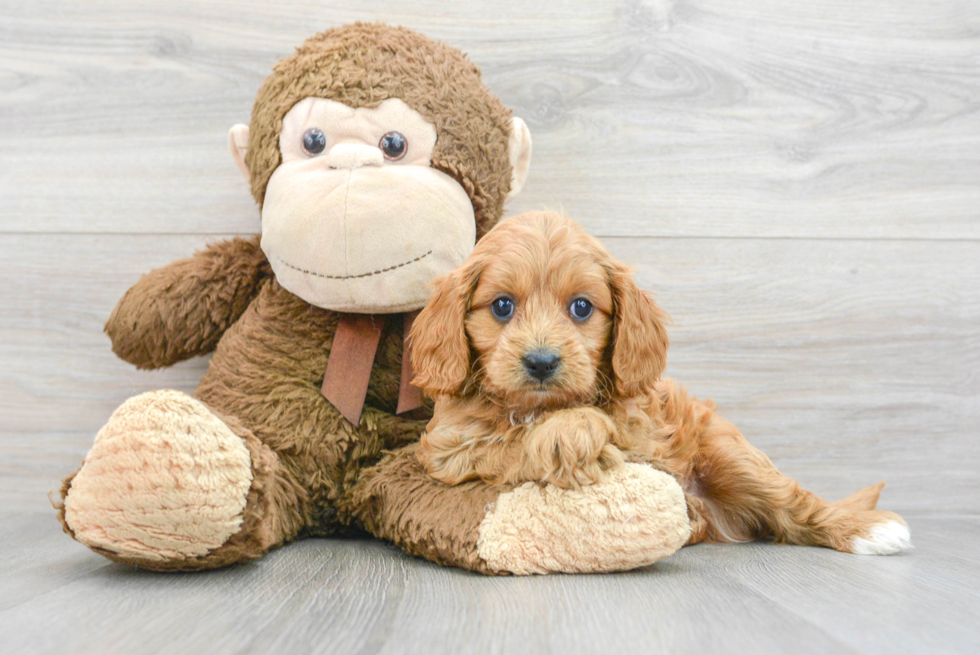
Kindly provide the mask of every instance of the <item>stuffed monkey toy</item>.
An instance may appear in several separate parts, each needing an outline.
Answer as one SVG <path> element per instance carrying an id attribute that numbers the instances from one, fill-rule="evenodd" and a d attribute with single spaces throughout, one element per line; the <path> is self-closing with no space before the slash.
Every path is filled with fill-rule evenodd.
<path id="1" fill-rule="evenodd" d="M 402 339 L 433 278 L 460 265 L 525 182 L 531 149 L 529 130 L 482 83 L 479 70 L 458 51 L 406 29 L 376 24 L 354 24 L 319 33 L 277 64 L 257 95 L 250 126 L 236 125 L 229 134 L 230 148 L 261 210 L 261 236 L 227 240 L 143 276 L 121 299 L 105 327 L 117 356 L 143 370 L 167 366 L 191 357 L 214 353 L 194 396 L 171 390 L 150 391 L 129 399 L 112 414 L 78 471 L 63 482 L 58 515 L 67 534 L 109 559 L 157 571 L 208 569 L 258 558 L 277 546 L 303 537 L 337 535 L 361 528 L 435 562 L 487 573 L 623 570 L 648 564 L 677 550 L 690 534 L 683 493 L 670 475 L 634 464 L 592 487 L 572 491 L 530 483 L 514 489 L 473 482 L 448 487 L 426 476 L 414 454 L 430 408 L 414 386 Z"/>

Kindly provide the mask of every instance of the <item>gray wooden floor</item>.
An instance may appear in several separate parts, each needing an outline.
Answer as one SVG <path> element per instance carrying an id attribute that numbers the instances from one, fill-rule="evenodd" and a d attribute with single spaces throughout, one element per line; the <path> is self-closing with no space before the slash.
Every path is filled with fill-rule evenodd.
<path id="1" fill-rule="evenodd" d="M 751 0 L 400 1 L 0 0 L 0 513 L 0 652 L 435 652 L 444 651 L 897 652 L 980 651 L 977 541 L 980 537 L 980 7 L 974 0 Z M 143 273 L 220 238 L 259 230 L 258 213 L 225 148 L 228 127 L 248 119 L 256 90 L 274 62 L 312 33 L 334 24 L 375 19 L 406 25 L 458 46 L 483 68 L 487 83 L 528 123 L 535 141 L 529 183 L 509 210 L 561 206 L 630 263 L 674 319 L 668 373 L 709 398 L 783 469 L 820 495 L 835 498 L 887 478 L 882 504 L 908 517 L 917 551 L 880 560 L 762 545 L 691 548 L 648 570 L 618 576 L 484 579 L 414 561 L 381 543 L 313 541 L 296 544 L 255 565 L 191 576 L 155 576 L 109 564 L 59 533 L 45 494 L 78 464 L 111 411 L 134 393 L 156 388 L 193 389 L 208 362 L 200 358 L 165 371 L 138 372 L 114 358 L 100 328 L 120 295 Z"/>
<path id="2" fill-rule="evenodd" d="M 108 562 L 57 534 L 52 522 L 35 515 L 0 516 L 0 652 L 7 653 L 333 653 L 694 653 L 976 653 L 980 642 L 980 555 L 980 519 L 912 519 L 910 523 L 918 548 L 907 555 L 875 558 L 849 555 L 823 549 L 754 544 L 692 546 L 645 570 L 613 575 L 488 578 L 419 561 L 377 541 L 308 540 L 287 547 L 256 563 L 202 574 L 154 574 Z"/>

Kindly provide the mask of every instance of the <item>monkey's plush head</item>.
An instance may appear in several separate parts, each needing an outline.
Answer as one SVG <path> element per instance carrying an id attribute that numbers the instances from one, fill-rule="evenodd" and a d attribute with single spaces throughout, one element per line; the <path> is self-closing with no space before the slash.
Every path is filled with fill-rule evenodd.
<path id="1" fill-rule="evenodd" d="M 380 313 L 412 310 L 424 305 L 432 279 L 461 265 L 478 239 L 501 218 L 504 201 L 519 191 L 527 174 L 531 148 L 528 130 L 483 84 L 479 69 L 459 51 L 404 28 L 359 23 L 324 31 L 305 42 L 294 54 L 278 62 L 258 93 L 249 126 L 235 125 L 228 136 L 232 152 L 262 212 L 262 246 L 281 285 L 312 304 L 337 311 Z"/>

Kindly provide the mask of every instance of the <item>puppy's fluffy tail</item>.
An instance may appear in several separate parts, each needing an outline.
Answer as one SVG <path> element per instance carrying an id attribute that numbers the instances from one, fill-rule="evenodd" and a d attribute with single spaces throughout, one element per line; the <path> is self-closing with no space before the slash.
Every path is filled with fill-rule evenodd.
<path id="1" fill-rule="evenodd" d="M 885 480 L 874 485 L 866 487 L 844 498 L 829 504 L 832 506 L 843 509 L 860 510 L 875 510 L 882 490 L 885 485 Z"/>

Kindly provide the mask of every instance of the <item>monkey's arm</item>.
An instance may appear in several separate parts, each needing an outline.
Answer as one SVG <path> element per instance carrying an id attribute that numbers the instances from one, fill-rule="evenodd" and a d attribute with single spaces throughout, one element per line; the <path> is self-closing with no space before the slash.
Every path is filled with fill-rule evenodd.
<path id="1" fill-rule="evenodd" d="M 142 369 L 164 367 L 213 350 L 224 331 L 240 317 L 258 291 L 261 280 L 271 272 L 259 244 L 259 236 L 246 239 L 236 238 L 215 243 L 189 258 L 177 261 L 144 275 L 122 298 L 113 311 L 105 327 L 116 355 Z"/>

